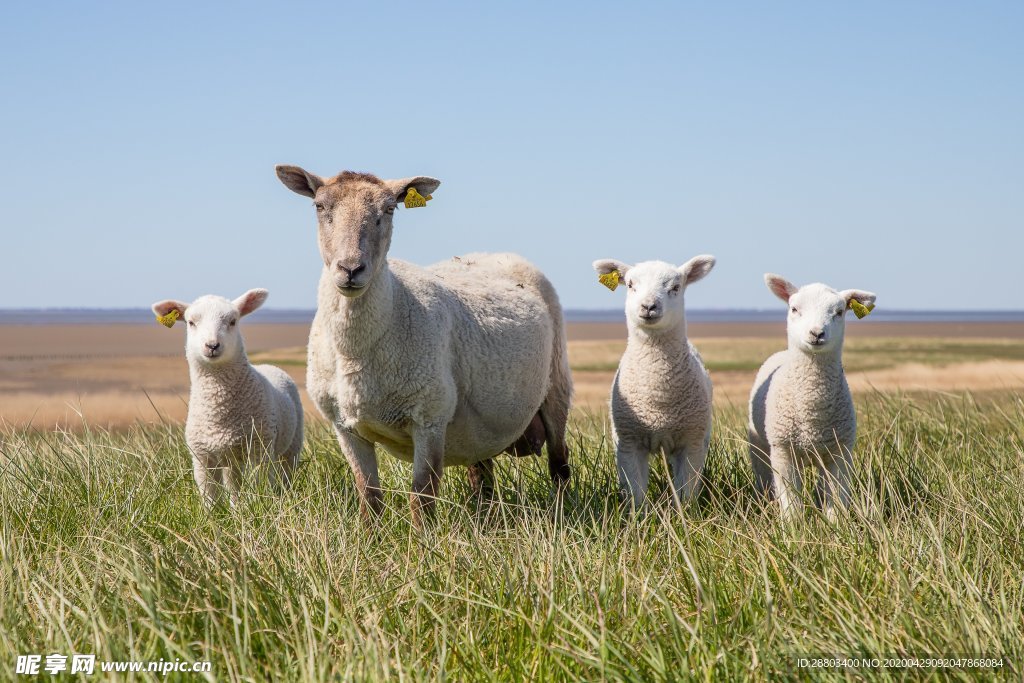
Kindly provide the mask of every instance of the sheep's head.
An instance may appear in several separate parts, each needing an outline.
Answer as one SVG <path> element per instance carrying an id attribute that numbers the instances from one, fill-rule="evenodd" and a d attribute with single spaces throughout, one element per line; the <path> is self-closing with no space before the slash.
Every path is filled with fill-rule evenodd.
<path id="1" fill-rule="evenodd" d="M 853 300 L 866 306 L 873 305 L 877 295 L 867 291 L 852 289 L 840 291 L 819 283 L 798 287 L 780 276 L 769 273 L 764 276 L 769 289 L 789 306 L 787 329 L 790 348 L 812 354 L 831 352 L 840 348 L 843 344 L 845 331 L 845 314 Z"/>
<path id="2" fill-rule="evenodd" d="M 346 171 L 326 179 L 295 166 L 279 165 L 275 169 L 281 182 L 294 192 L 312 198 L 316 209 L 319 226 L 319 246 L 324 265 L 332 274 L 339 292 L 348 297 L 357 297 L 361 295 L 385 262 L 391 241 L 394 213 L 398 204 L 404 201 L 411 188 L 423 196 L 431 195 L 441 183 L 430 177 L 415 177 L 397 180 L 382 180 L 373 175 Z"/>
<path id="3" fill-rule="evenodd" d="M 244 353 L 244 346 L 238 326 L 239 319 L 259 308 L 266 300 L 268 293 L 266 289 L 252 289 L 233 301 L 214 295 L 203 296 L 190 304 L 174 300 L 166 300 L 153 304 L 152 309 L 157 316 L 164 316 L 173 311 L 177 311 L 179 316 L 186 324 L 186 355 L 190 361 L 208 365 L 217 365 L 236 359 Z"/>
<path id="4" fill-rule="evenodd" d="M 685 322 L 684 291 L 687 286 L 705 277 L 715 265 L 715 257 L 701 254 L 678 267 L 662 261 L 648 261 L 632 266 L 616 260 L 608 259 L 594 261 L 593 266 L 599 275 L 617 272 L 619 281 L 624 282 L 627 288 L 626 307 L 627 322 L 632 327 L 652 330 L 672 328 Z"/>

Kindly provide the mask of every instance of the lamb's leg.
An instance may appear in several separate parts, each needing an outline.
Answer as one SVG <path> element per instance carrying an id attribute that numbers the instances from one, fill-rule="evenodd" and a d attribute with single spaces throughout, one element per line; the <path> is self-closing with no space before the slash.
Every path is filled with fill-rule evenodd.
<path id="1" fill-rule="evenodd" d="M 304 441 L 304 430 L 303 413 L 301 408 L 301 404 L 298 404 L 297 415 L 297 422 L 294 437 L 283 455 L 283 459 L 281 464 L 283 486 L 288 487 L 291 485 L 292 475 L 297 468 L 300 460 L 300 455 Z"/>
<path id="2" fill-rule="evenodd" d="M 649 456 L 646 450 L 624 440 L 620 440 L 616 449 L 616 457 L 620 488 L 624 496 L 629 495 L 635 509 L 639 509 L 644 505 L 648 483 L 649 471 Z"/>
<path id="3" fill-rule="evenodd" d="M 377 458 L 373 443 L 368 441 L 353 433 L 336 428 L 337 435 L 341 449 L 349 463 L 356 481 L 356 485 L 360 498 L 361 513 L 364 519 L 368 519 L 372 516 L 380 513 L 383 507 L 382 494 L 379 483 Z"/>
<path id="4" fill-rule="evenodd" d="M 490 458 L 471 465 L 467 469 L 467 474 L 471 488 L 476 496 L 482 501 L 490 500 L 494 494 L 494 459 Z"/>
<path id="5" fill-rule="evenodd" d="M 800 473 L 794 453 L 789 449 L 778 446 L 772 446 L 770 450 L 770 459 L 773 477 L 773 490 L 775 497 L 779 502 L 782 517 L 787 520 L 793 518 L 799 508 L 799 500 L 801 484 L 800 479 Z"/>
<path id="6" fill-rule="evenodd" d="M 684 502 L 693 499 L 700 489 L 702 478 L 702 473 L 705 463 L 710 442 L 710 432 L 699 440 L 673 452 L 668 458 L 672 474 L 673 489 L 680 500 Z"/>
<path id="7" fill-rule="evenodd" d="M 193 464 L 193 473 L 194 479 L 198 487 L 201 498 L 206 508 L 211 509 L 218 503 L 222 490 L 216 471 L 212 471 L 209 467 L 207 458 L 204 456 L 193 454 L 192 460 Z"/>
<path id="8" fill-rule="evenodd" d="M 847 509 L 850 501 L 850 463 L 849 458 L 845 453 L 836 455 L 828 460 L 826 466 L 819 466 L 818 497 L 827 518 L 834 522 L 838 517 L 839 509 Z"/>
<path id="9" fill-rule="evenodd" d="M 221 469 L 224 485 L 229 498 L 230 506 L 233 508 L 237 506 L 239 502 L 242 476 L 240 463 L 236 462 L 230 461 L 225 463 Z"/>
<path id="10" fill-rule="evenodd" d="M 748 432 L 749 454 L 754 476 L 755 491 L 766 498 L 771 496 L 773 483 L 773 473 L 770 460 L 770 448 L 767 442 L 760 438 L 752 429 Z"/>
<path id="11" fill-rule="evenodd" d="M 422 528 L 427 518 L 432 514 L 443 471 L 444 437 L 444 427 L 431 427 L 416 428 L 413 433 L 414 449 L 412 490 L 410 494 L 410 500 L 413 522 L 417 528 Z"/>

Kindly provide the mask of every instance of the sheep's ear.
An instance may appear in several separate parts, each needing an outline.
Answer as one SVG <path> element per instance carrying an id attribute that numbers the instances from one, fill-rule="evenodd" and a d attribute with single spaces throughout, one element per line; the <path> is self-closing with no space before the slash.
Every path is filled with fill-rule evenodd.
<path id="1" fill-rule="evenodd" d="M 771 273 L 765 273 L 764 279 L 769 289 L 780 299 L 788 303 L 790 297 L 800 289 L 789 281 L 778 275 Z"/>
<path id="2" fill-rule="evenodd" d="M 183 319 L 189 304 L 187 303 L 175 300 L 163 300 L 153 304 L 151 308 L 155 315 L 161 317 L 167 316 L 172 311 L 178 311 L 178 319 Z"/>
<path id="3" fill-rule="evenodd" d="M 681 274 L 685 283 L 688 285 L 703 279 L 712 270 L 716 263 L 715 257 L 708 255 L 700 255 L 691 259 L 677 269 Z"/>
<path id="4" fill-rule="evenodd" d="M 277 165 L 275 168 L 276 174 L 283 184 L 294 192 L 309 197 L 315 197 L 316 191 L 324 184 L 324 180 L 319 176 L 312 174 L 297 166 L 285 165 Z"/>
<path id="5" fill-rule="evenodd" d="M 437 190 L 442 181 L 430 177 L 422 176 L 418 176 L 395 180 L 385 180 L 384 184 L 395 194 L 396 200 L 400 203 L 404 201 L 410 187 L 415 189 L 417 193 L 424 197 L 427 197 Z"/>
<path id="6" fill-rule="evenodd" d="M 267 289 L 253 289 L 248 291 L 233 302 L 239 312 L 240 316 L 248 315 L 263 305 L 267 298 L 269 293 Z"/>
<path id="7" fill-rule="evenodd" d="M 848 308 L 852 299 L 864 306 L 873 307 L 877 298 L 875 293 L 862 290 L 853 289 L 849 289 L 838 293 L 843 297 L 846 302 Z"/>
<path id="8" fill-rule="evenodd" d="M 632 266 L 623 262 L 613 259 L 601 259 L 593 262 L 592 266 L 599 275 L 605 275 L 617 271 L 620 278 L 624 278 Z"/>

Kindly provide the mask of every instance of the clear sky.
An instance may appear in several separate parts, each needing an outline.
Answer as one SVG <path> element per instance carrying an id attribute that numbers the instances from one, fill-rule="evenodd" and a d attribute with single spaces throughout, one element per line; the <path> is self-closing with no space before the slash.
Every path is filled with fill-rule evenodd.
<path id="1" fill-rule="evenodd" d="M 348 168 L 390 177 L 430 174 L 443 182 L 428 208 L 398 212 L 391 256 L 425 264 L 469 251 L 519 251 L 547 271 L 568 308 L 618 308 L 622 295 L 600 287 L 589 264 L 597 257 L 682 262 L 700 252 L 718 256 L 718 268 L 688 293 L 688 305 L 701 308 L 764 308 L 778 305 L 760 279 L 767 269 L 794 279 L 875 290 L 886 308 L 1024 309 L 1024 2 L 887 2 L 349 3 L 3 3 L 0 19 L 0 307 L 72 306 L 135 307 L 163 298 L 270 288 L 269 306 L 313 308 L 319 268 L 312 203 L 279 185 L 272 166 L 290 162 L 327 176 Z"/>

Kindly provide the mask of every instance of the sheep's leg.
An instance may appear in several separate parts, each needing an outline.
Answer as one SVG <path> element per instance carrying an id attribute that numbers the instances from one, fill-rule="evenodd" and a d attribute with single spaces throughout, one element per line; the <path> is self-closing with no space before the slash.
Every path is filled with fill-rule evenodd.
<path id="1" fill-rule="evenodd" d="M 470 485 L 476 496 L 482 501 L 490 500 L 494 494 L 494 459 L 490 458 L 471 465 L 467 467 L 467 474 Z"/>
<path id="2" fill-rule="evenodd" d="M 674 491 L 681 501 L 688 501 L 694 498 L 699 490 L 702 479 L 702 473 L 705 463 L 710 441 L 709 432 L 702 440 L 696 443 L 692 443 L 671 453 L 668 458 L 672 474 L 672 479 Z"/>
<path id="3" fill-rule="evenodd" d="M 770 460 L 770 446 L 751 430 L 748 434 L 749 448 L 749 455 L 754 475 L 755 491 L 765 497 L 770 497 L 772 493 L 773 479 L 773 472 Z"/>
<path id="4" fill-rule="evenodd" d="M 286 450 L 281 464 L 282 472 L 282 480 L 285 487 L 291 486 L 292 475 L 297 468 L 300 459 L 300 455 L 304 441 L 304 428 L 302 411 L 300 406 L 297 412 L 297 423 L 294 437 Z"/>
<path id="5" fill-rule="evenodd" d="M 817 495 L 823 510 L 829 520 L 834 522 L 838 517 L 839 508 L 847 509 L 850 501 L 850 485 L 849 478 L 850 463 L 848 457 L 844 454 L 839 454 L 829 460 L 826 467 L 819 465 L 819 475 Z"/>
<path id="6" fill-rule="evenodd" d="M 428 517 L 432 515 L 443 471 L 444 435 L 444 428 L 429 427 L 431 428 L 418 428 L 413 432 L 414 449 L 412 490 L 410 494 L 410 501 L 414 526 L 422 527 Z"/>
<path id="7" fill-rule="evenodd" d="M 569 464 L 569 451 L 566 441 L 566 431 L 571 399 L 571 384 L 567 387 L 557 387 L 553 385 L 540 409 L 539 414 L 543 424 L 546 438 L 549 475 L 556 486 L 560 488 L 568 483 L 571 475 L 571 468 Z"/>
<path id="8" fill-rule="evenodd" d="M 801 484 L 800 479 L 800 473 L 794 453 L 790 450 L 779 446 L 772 446 L 770 456 L 773 478 L 773 490 L 775 497 L 779 502 L 781 514 L 784 519 L 791 519 L 798 510 Z"/>
<path id="9" fill-rule="evenodd" d="M 383 504 L 378 473 L 378 464 L 374 444 L 353 433 L 336 428 L 337 435 L 341 449 L 349 463 L 355 479 L 357 491 L 360 497 L 361 514 L 365 520 L 381 512 Z"/>
<path id="10" fill-rule="evenodd" d="M 209 468 L 207 459 L 197 455 L 193 455 L 192 459 L 193 465 L 193 473 L 194 479 L 198 487 L 203 503 L 207 509 L 211 509 L 218 503 L 222 488 L 218 480 L 217 473 Z"/>
<path id="11" fill-rule="evenodd" d="M 649 455 L 645 450 L 625 441 L 620 441 L 616 449 L 616 457 L 620 488 L 624 495 L 630 495 L 634 508 L 639 509 L 644 505 L 648 483 L 649 471 Z"/>
<path id="12" fill-rule="evenodd" d="M 239 494 L 241 486 L 241 475 L 240 464 L 233 462 L 228 462 L 221 469 L 224 485 L 229 497 L 230 507 L 236 507 L 240 501 Z"/>

